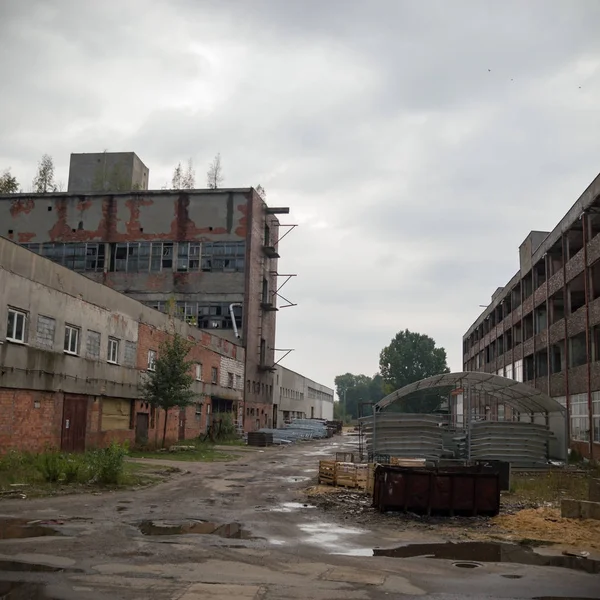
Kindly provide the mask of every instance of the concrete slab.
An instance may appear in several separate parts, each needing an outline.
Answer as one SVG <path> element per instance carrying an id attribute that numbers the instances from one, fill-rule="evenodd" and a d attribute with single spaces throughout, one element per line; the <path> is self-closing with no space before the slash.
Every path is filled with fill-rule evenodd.
<path id="1" fill-rule="evenodd" d="M 237 585 L 225 584 L 210 584 L 200 583 L 191 585 L 182 596 L 177 596 L 177 600 L 251 600 L 255 599 L 261 590 L 260 586 Z"/>
<path id="2" fill-rule="evenodd" d="M 580 501 L 579 506 L 580 515 L 582 519 L 589 519 L 600 520 L 600 502 Z"/>
<path id="3" fill-rule="evenodd" d="M 600 502 L 600 479 L 591 479 L 589 485 L 589 496 L 588 500 L 592 502 Z"/>
<path id="4" fill-rule="evenodd" d="M 339 567 L 330 570 L 320 577 L 324 580 L 347 583 L 354 583 L 370 585 L 382 585 L 385 580 L 385 575 L 371 571 L 351 568 Z"/>
<path id="5" fill-rule="evenodd" d="M 578 519 L 581 517 L 580 506 L 580 502 L 576 500 L 570 499 L 563 499 L 561 502 L 561 515 L 563 518 Z"/>

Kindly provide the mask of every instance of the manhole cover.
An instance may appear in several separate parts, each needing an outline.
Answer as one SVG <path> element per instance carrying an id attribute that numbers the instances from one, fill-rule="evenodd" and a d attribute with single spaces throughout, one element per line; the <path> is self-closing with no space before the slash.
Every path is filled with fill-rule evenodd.
<path id="1" fill-rule="evenodd" d="M 461 568 L 468 568 L 468 569 L 480 567 L 482 565 L 479 563 L 468 561 L 459 561 L 453 563 L 453 566 Z"/>

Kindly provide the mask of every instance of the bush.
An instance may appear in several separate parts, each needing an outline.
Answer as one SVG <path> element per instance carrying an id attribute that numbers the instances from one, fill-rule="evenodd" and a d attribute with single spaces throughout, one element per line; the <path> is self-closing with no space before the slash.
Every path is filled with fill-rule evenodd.
<path id="1" fill-rule="evenodd" d="M 237 437 L 232 413 L 215 413 L 213 416 L 213 421 L 215 428 L 215 432 L 214 439 L 217 441 L 225 441 L 233 439 Z"/>
<path id="2" fill-rule="evenodd" d="M 67 484 L 73 483 L 79 480 L 79 478 L 82 473 L 82 462 L 80 457 L 71 455 L 66 455 L 63 459 L 64 482 Z"/>
<path id="3" fill-rule="evenodd" d="M 55 483 L 59 481 L 63 473 L 64 459 L 61 453 L 51 450 L 49 450 L 40 455 L 38 465 L 38 469 L 41 473 L 45 481 L 51 483 Z"/>
<path id="4" fill-rule="evenodd" d="M 127 444 L 121 445 L 113 441 L 109 447 L 88 452 L 88 462 L 92 476 L 93 481 L 106 485 L 113 485 L 118 484 L 122 476 L 124 469 L 124 459 L 128 452 Z"/>

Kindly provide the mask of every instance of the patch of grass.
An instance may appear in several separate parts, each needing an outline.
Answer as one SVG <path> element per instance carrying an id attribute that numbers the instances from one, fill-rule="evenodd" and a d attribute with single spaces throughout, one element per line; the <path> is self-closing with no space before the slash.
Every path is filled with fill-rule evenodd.
<path id="1" fill-rule="evenodd" d="M 179 451 L 161 450 L 139 449 L 131 451 L 129 455 L 133 458 L 146 458 L 166 460 L 202 462 L 228 461 L 238 458 L 233 455 L 221 452 L 215 449 L 214 445 L 208 442 L 204 442 L 197 439 L 178 442 L 173 446 L 194 446 L 194 450 Z"/>
<path id="2" fill-rule="evenodd" d="M 589 477 L 586 473 L 575 473 L 564 470 L 553 470 L 545 473 L 514 473 L 512 477 L 510 494 L 513 499 L 540 503 L 549 502 L 554 504 L 565 498 L 572 498 L 578 500 L 588 499 Z"/>
<path id="3" fill-rule="evenodd" d="M 124 462 L 128 451 L 126 446 L 113 443 L 107 448 L 91 450 L 77 454 L 63 453 L 53 449 L 37 454 L 12 451 L 0 457 L 0 492 L 2 496 L 9 496 L 13 494 L 23 494 L 28 497 L 80 491 L 87 491 L 104 487 L 116 488 L 146 484 L 155 480 L 143 473 L 143 466 L 133 468 Z"/>

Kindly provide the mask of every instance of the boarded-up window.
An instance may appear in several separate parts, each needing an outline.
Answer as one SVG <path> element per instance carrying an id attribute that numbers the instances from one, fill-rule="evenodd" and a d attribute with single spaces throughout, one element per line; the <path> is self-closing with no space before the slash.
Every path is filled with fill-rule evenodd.
<path id="1" fill-rule="evenodd" d="M 130 400 L 114 398 L 104 398 L 102 406 L 102 431 L 123 430 L 130 429 L 131 419 L 131 407 L 132 403 Z"/>
<path id="2" fill-rule="evenodd" d="M 124 366 L 131 367 L 135 367 L 136 363 L 137 351 L 137 346 L 136 342 L 126 341 L 125 344 L 124 363 L 123 361 Z"/>

